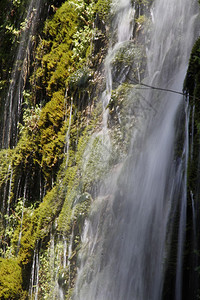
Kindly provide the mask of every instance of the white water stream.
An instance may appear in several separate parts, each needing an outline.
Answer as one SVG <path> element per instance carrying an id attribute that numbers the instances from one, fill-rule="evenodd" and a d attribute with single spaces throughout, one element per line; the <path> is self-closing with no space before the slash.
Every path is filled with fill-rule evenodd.
<path id="1" fill-rule="evenodd" d="M 161 300 L 162 296 L 165 270 L 165 262 L 168 257 L 167 246 L 170 242 L 171 230 L 173 226 L 170 222 L 178 206 L 180 218 L 178 234 L 176 282 L 174 300 L 182 300 L 182 259 L 186 220 L 186 170 L 188 151 L 188 144 L 187 129 L 185 134 L 185 141 L 182 145 L 182 154 L 179 158 L 175 150 L 175 143 L 178 130 L 175 126 L 178 114 L 183 111 L 184 101 L 183 96 L 161 92 L 155 92 L 150 90 L 144 94 L 147 101 L 155 107 L 157 111 L 156 115 L 150 112 L 147 120 L 142 120 L 140 130 L 133 141 L 129 156 L 124 164 L 121 173 L 116 181 L 113 174 L 105 189 L 103 194 L 93 205 L 90 217 L 86 223 L 83 238 L 83 247 L 80 259 L 81 263 L 73 299 L 78 300 Z M 149 79 L 146 79 L 147 83 L 162 88 L 169 88 L 181 92 L 187 67 L 190 52 L 195 39 L 198 35 L 196 26 L 198 14 L 198 3 L 194 0 L 155 0 L 152 9 L 153 25 L 150 45 L 147 51 L 147 72 Z M 128 33 L 130 28 L 129 10 L 121 9 L 118 14 L 118 32 L 128 39 L 132 36 Z M 130 7 L 130 2 L 126 0 L 126 5 Z M 119 7 L 124 2 L 119 0 Z M 187 127 L 188 117 L 185 121 Z M 120 37 L 115 47 L 119 44 Z M 110 81 L 109 87 L 113 87 Z M 121 21 L 126 20 L 125 24 Z"/>

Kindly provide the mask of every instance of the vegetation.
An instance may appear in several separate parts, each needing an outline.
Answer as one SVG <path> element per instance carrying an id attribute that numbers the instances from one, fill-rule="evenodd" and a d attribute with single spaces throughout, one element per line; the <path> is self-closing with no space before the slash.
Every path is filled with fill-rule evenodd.
<path id="1" fill-rule="evenodd" d="M 144 115 L 150 108 L 138 90 L 130 94 L 144 76 L 145 58 L 145 49 L 140 42 L 132 41 L 119 49 L 111 62 L 113 71 L 113 88 L 107 108 L 109 111 L 106 134 L 102 128 L 103 109 L 99 97 L 106 88 L 102 64 L 108 45 L 108 37 L 113 34 L 109 31 L 110 21 L 114 16 L 110 0 L 48 0 L 40 3 L 43 14 L 37 26 L 37 31 L 32 37 L 32 46 L 29 54 L 30 62 L 22 90 L 22 110 L 18 124 L 18 142 L 14 147 L 0 150 L 0 200 L 1 204 L 0 223 L 0 299 L 28 299 L 36 293 L 39 299 L 53 299 L 58 286 L 67 300 L 71 300 L 78 264 L 78 255 L 81 245 L 81 236 L 85 220 L 89 213 L 90 207 L 109 169 L 120 163 L 126 155 L 130 145 L 130 129 L 137 125 L 138 107 L 143 108 Z M 4 120 L 4 104 L 18 45 L 26 24 L 26 16 L 29 0 L 1 0 L 0 7 L 0 63 L 2 67 L 0 71 L 0 126 Z M 194 47 L 184 89 L 193 97 L 199 98 L 199 41 Z M 151 1 L 137 0 L 136 7 L 134 34 L 140 36 L 141 41 L 148 22 L 147 6 L 151 6 Z M 127 77 L 120 81 L 120 68 L 126 71 Z M 197 115 L 196 134 L 199 135 L 200 123 Z M 191 163 L 191 174 L 196 174 Z M 39 275 L 39 286 L 37 281 Z"/>
<path id="2" fill-rule="evenodd" d="M 54 1 L 48 2 L 50 14 L 43 26 L 39 24 L 39 34 L 33 37 L 36 44 L 32 49 L 30 73 L 23 92 L 23 118 L 18 125 L 19 135 L 17 145 L 11 149 L 0 150 L 0 170 L 1 210 L 0 227 L 1 243 L 1 272 L 2 278 L 0 285 L 2 299 L 26 299 L 31 278 L 31 267 L 35 262 L 37 254 L 43 267 L 39 274 L 42 283 L 43 277 L 48 284 L 44 284 L 38 292 L 42 300 L 50 298 L 58 281 L 63 287 L 66 297 L 70 297 L 76 273 L 76 263 L 84 221 L 88 213 L 92 197 L 90 193 L 93 185 L 104 175 L 102 169 L 106 167 L 98 163 L 95 149 L 101 150 L 101 142 L 96 137 L 90 147 L 94 149 L 87 164 L 91 166 L 90 171 L 85 170 L 83 159 L 89 139 L 89 135 L 93 135 L 95 125 L 100 123 L 102 110 L 99 106 L 95 108 L 92 96 L 96 88 L 94 67 L 101 59 L 106 38 L 100 31 L 105 27 L 100 25 L 105 19 L 109 9 L 109 0 L 105 5 L 107 11 L 103 10 L 103 4 L 99 2 L 79 0 L 73 1 Z M 6 47 L 11 48 L 11 53 L 15 53 L 25 18 L 27 2 L 13 1 L 15 9 L 12 13 L 16 14 L 21 13 L 21 19 L 9 21 L 6 9 L 9 5 L 8 1 L 2 1 L 1 6 L 3 12 L 1 34 L 9 43 L 0 44 L 0 56 L 2 64 L 1 85 L 2 102 L 4 93 L 3 89 L 4 79 L 8 82 L 13 62 L 7 63 L 9 59 L 5 55 Z M 61 264 L 55 258 L 48 264 L 48 257 L 53 254 L 47 250 L 52 241 L 51 231 L 55 239 L 55 246 L 64 264 L 59 273 L 55 275 L 51 265 Z M 66 250 L 65 258 L 63 257 L 64 245 L 58 237 L 61 233 L 69 243 L 73 231 L 71 249 Z M 99 17 L 99 28 L 95 28 L 94 24 L 97 13 Z M 33 280 L 31 294 L 35 293 L 35 279 L 33 274 Z M 96 46 L 101 38 L 101 48 Z M 63 282 L 61 272 L 66 274 Z"/>
<path id="3" fill-rule="evenodd" d="M 3 299 L 22 299 L 22 274 L 21 269 L 16 259 L 12 258 L 8 259 L 0 258 L 0 262 L 1 266 L 0 271 L 0 298 Z"/>

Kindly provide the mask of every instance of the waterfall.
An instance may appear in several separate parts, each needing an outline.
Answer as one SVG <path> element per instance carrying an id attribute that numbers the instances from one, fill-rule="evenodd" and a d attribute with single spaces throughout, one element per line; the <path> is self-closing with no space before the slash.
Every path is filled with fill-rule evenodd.
<path id="1" fill-rule="evenodd" d="M 130 0 L 125 0 L 127 1 L 120 0 L 119 3 L 114 3 L 113 8 L 117 11 L 116 15 L 113 28 L 114 31 L 117 31 L 117 39 L 115 43 L 114 44 L 114 48 L 112 45 L 113 41 L 111 39 L 111 43 L 105 63 L 106 81 L 106 89 L 105 94 L 104 92 L 102 96 L 103 100 L 104 115 L 103 116 L 103 127 L 106 128 L 107 126 L 108 110 L 106 109 L 109 102 L 111 98 L 112 86 L 113 82 L 112 73 L 112 60 L 113 60 L 115 56 L 117 51 L 124 45 L 124 42 L 129 41 L 131 38 L 132 33 L 133 29 L 133 21 L 135 10 L 132 8 Z"/>
<path id="2" fill-rule="evenodd" d="M 181 181 L 183 182 L 182 198 L 181 196 L 180 211 L 179 229 L 178 240 L 177 258 L 176 277 L 176 290 L 175 299 L 177 300 L 181 300 L 182 298 L 182 275 L 183 253 L 183 247 L 185 239 L 186 218 L 187 202 L 187 177 L 185 173 Z M 183 170 L 187 170 L 188 154 L 189 143 L 188 139 L 189 119 L 189 110 L 187 106 L 186 108 L 186 112 L 185 133 L 185 143 L 183 149 L 183 153 L 184 159 L 182 156 L 182 162 L 184 162 Z"/>
<path id="3" fill-rule="evenodd" d="M 181 131 L 176 126 L 177 120 L 183 114 L 185 102 L 182 96 L 162 91 L 155 91 L 150 89 L 144 91 L 143 96 L 154 109 L 149 112 L 147 118 L 138 119 L 139 129 L 133 129 L 133 137 L 130 149 L 129 155 L 121 167 L 111 171 L 110 178 L 107 178 L 98 198 L 94 201 L 89 218 L 86 222 L 82 240 L 83 244 L 80 259 L 80 266 L 73 299 L 88 300 L 125 300 L 157 300 L 162 299 L 171 238 L 174 226 L 178 226 L 178 241 L 176 249 L 176 281 L 172 297 L 176 300 L 182 299 L 182 273 L 184 240 L 185 236 L 187 197 L 186 192 L 186 171 L 188 151 L 188 135 L 186 130 L 184 141 L 179 146 L 182 150 L 180 155 L 177 150 L 177 137 Z M 197 26 L 198 6 L 197 1 L 185 0 L 155 0 L 152 6 L 152 28 L 150 36 L 150 41 L 147 45 L 147 64 L 145 82 L 146 84 L 181 92 L 189 57 L 194 40 L 197 35 Z M 123 5 L 117 13 L 115 29 L 127 39 L 131 38 L 131 34 L 124 34 L 124 26 L 130 30 L 129 10 L 123 9 Z M 177 213 L 179 217 L 178 225 L 174 225 Z M 112 50 L 122 42 L 119 38 Z M 133 88 L 130 97 L 134 98 L 135 89 Z M 112 80 L 110 80 L 109 87 L 109 92 L 112 87 Z M 188 127 L 188 119 L 186 113 L 185 122 Z M 110 61 L 110 51 L 106 60 Z M 126 0 L 126 7 L 131 3 Z M 122 2 L 118 0 L 119 8 Z"/>

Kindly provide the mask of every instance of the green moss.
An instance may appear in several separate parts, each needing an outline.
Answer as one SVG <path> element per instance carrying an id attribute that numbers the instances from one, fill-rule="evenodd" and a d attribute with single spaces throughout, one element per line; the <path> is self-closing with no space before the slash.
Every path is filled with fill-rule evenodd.
<path id="1" fill-rule="evenodd" d="M 55 168 L 55 172 L 57 172 L 57 169 L 61 162 L 62 162 L 65 142 L 66 126 L 64 120 L 66 111 L 65 110 L 65 100 L 64 93 L 61 91 L 54 93 L 52 98 L 50 102 L 48 102 L 41 112 L 40 118 L 38 122 L 38 129 L 39 133 L 37 137 L 38 147 L 39 147 L 38 152 L 41 158 L 40 163 L 42 169 L 47 179 L 51 178 L 52 172 Z"/>
<path id="2" fill-rule="evenodd" d="M 109 16 L 111 4 L 111 0 L 99 0 L 96 2 L 95 9 L 96 13 L 99 15 L 102 20 L 107 21 L 108 16 Z"/>
<path id="3" fill-rule="evenodd" d="M 37 221 L 37 225 L 36 229 L 37 233 L 36 234 L 38 239 L 42 239 L 48 236 L 51 226 L 56 218 L 59 214 L 63 204 L 65 190 L 60 191 L 61 188 L 62 190 L 62 187 L 55 186 L 53 189 L 51 189 L 44 198 L 43 201 L 37 209 L 34 216 Z"/>
<path id="4" fill-rule="evenodd" d="M 5 182 L 9 180 L 11 173 L 11 167 L 9 167 L 11 164 L 12 159 L 13 151 L 9 149 L 10 150 L 4 150 L 0 151 L 0 186 L 4 184 Z"/>
<path id="5" fill-rule="evenodd" d="M 8 259 L 0 258 L 0 298 L 3 299 L 22 299 L 22 274 L 21 269 L 17 260 L 17 259 L 12 258 Z"/>
<path id="6" fill-rule="evenodd" d="M 71 270 L 60 270 L 71 274 L 67 278 L 66 295 L 70 296 L 76 273 L 76 261 L 80 244 L 80 238 L 85 218 L 87 217 L 92 199 L 90 192 L 91 186 L 101 181 L 107 169 L 107 151 L 103 145 L 101 136 L 94 135 L 94 126 L 101 124 L 102 110 L 98 108 L 95 110 L 87 107 L 90 95 L 91 106 L 95 103 L 91 96 L 96 83 L 91 83 L 94 75 L 91 62 L 89 58 L 93 56 L 93 41 L 98 34 L 94 28 L 94 23 L 97 7 L 93 1 L 65 1 L 65 2 L 46 23 L 34 58 L 34 68 L 30 83 L 24 93 L 23 116 L 22 124 L 19 125 L 19 139 L 16 148 L 0 151 L 0 185 L 2 197 L 8 196 L 10 201 L 10 211 L 7 218 L 14 217 L 14 223 L 10 222 L 7 231 L 13 223 L 12 232 L 6 234 L 8 243 L 6 253 L 11 249 L 12 256 L 17 256 L 18 266 L 24 271 L 23 288 L 28 289 L 28 279 L 24 277 L 31 274 L 31 264 L 35 248 L 38 242 L 41 244 L 41 264 L 44 268 L 40 271 L 41 281 L 47 279 L 48 284 L 55 283 L 58 278 L 49 277 L 50 268 L 48 248 L 51 239 L 50 232 L 54 231 L 56 243 L 56 251 L 60 252 L 58 235 L 65 235 L 68 241 L 73 230 L 74 236 L 72 243 L 72 254 L 69 258 Z M 41 297 L 52 297 L 48 286 L 44 284 L 44 292 L 40 291 Z M 1 224 L 1 233 L 5 233 L 5 217 Z M 17 213 L 17 203 L 19 207 L 23 198 L 24 202 L 22 210 Z M 88 145 L 91 153 L 87 152 Z M 61 265 L 58 261 L 56 267 Z"/>
<path id="7" fill-rule="evenodd" d="M 70 73 L 70 69 L 73 69 L 72 50 L 71 46 L 72 44 L 72 38 L 77 30 L 78 22 L 78 16 L 77 12 L 75 8 L 70 1 L 66 1 L 56 12 L 53 18 L 47 21 L 45 25 L 44 34 L 44 39 L 40 43 L 38 47 L 37 54 L 37 67 L 39 66 L 35 73 L 35 77 L 33 77 L 32 82 L 35 82 L 38 87 L 39 87 L 41 83 L 45 86 L 47 91 L 49 95 L 52 95 L 52 92 L 65 87 L 65 81 Z"/>
<path id="8" fill-rule="evenodd" d="M 41 83 L 46 87 L 47 94 L 51 96 L 53 92 L 61 88 L 65 88 L 67 77 L 86 61 L 87 55 L 91 52 L 87 50 L 90 48 L 91 42 L 93 35 L 93 25 L 94 15 L 93 2 L 87 4 L 83 0 L 79 1 L 66 1 L 56 12 L 53 18 L 45 23 L 44 37 L 41 41 L 37 51 L 37 59 L 35 63 L 37 67 L 35 74 L 32 78 L 32 82 L 39 90 Z"/>

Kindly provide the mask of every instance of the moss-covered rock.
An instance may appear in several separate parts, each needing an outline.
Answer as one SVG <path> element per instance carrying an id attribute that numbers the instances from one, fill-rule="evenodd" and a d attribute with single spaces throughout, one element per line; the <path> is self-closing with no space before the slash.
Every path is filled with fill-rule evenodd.
<path id="1" fill-rule="evenodd" d="M 5 299 L 22 299 L 26 297 L 29 289 L 31 269 L 35 262 L 35 253 L 37 252 L 41 267 L 38 272 L 41 284 L 38 288 L 38 296 L 42 299 L 50 299 L 58 285 L 63 288 L 65 296 L 70 299 L 75 280 L 77 269 L 77 260 L 85 218 L 88 214 L 92 200 L 93 187 L 98 185 L 107 171 L 107 165 L 109 156 L 101 135 L 102 105 L 95 103 L 99 96 L 100 86 L 96 89 L 103 57 L 106 52 L 104 48 L 106 37 L 102 32 L 105 20 L 108 16 L 110 1 L 101 2 L 79 0 L 75 1 L 66 0 L 63 4 L 59 1 L 51 1 L 52 7 L 48 9 L 52 14 L 44 24 L 43 32 L 33 37 L 34 50 L 31 57 L 32 64 L 23 95 L 22 116 L 17 145 L 11 149 L 0 150 L 0 196 L 3 206 L 0 223 L 0 231 L 2 238 L 0 255 L 4 256 L 0 265 L 13 271 L 3 276 L 5 280 L 2 284 L 2 294 Z M 14 281 L 7 294 L 7 281 L 12 272 L 15 276 L 18 283 Z M 66 240 L 71 246 L 66 251 L 62 239 Z M 53 243 L 56 255 L 52 258 L 51 247 Z M 99 134 L 93 132 L 97 125 Z M 60 267 L 60 272 L 54 271 Z M 18 0 L 20 8 L 22 2 Z"/>

